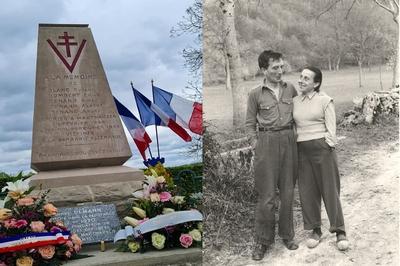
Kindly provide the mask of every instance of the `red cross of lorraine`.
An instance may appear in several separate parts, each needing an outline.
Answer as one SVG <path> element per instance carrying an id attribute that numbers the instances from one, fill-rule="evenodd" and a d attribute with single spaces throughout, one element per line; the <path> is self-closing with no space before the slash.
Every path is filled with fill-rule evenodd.
<path id="1" fill-rule="evenodd" d="M 57 45 L 65 45 L 66 47 L 66 49 L 67 57 L 71 57 L 70 48 L 70 46 L 74 45 L 75 47 L 77 44 L 77 42 L 69 42 L 70 39 L 74 39 L 76 37 L 70 36 L 69 37 L 67 31 L 66 33 L 65 31 L 63 36 L 58 36 L 59 39 L 64 39 L 64 43 L 60 42 L 57 42 Z"/>
<path id="2" fill-rule="evenodd" d="M 60 39 L 64 40 L 64 42 L 56 42 L 57 46 L 65 46 L 66 48 L 66 53 L 67 57 L 64 57 L 62 54 L 50 39 L 47 39 L 47 43 L 49 44 L 51 48 L 70 72 L 71 73 L 72 73 L 80 56 L 83 49 L 86 43 L 86 41 L 84 38 L 82 41 L 79 45 L 77 52 L 71 63 L 68 62 L 66 58 L 70 58 L 71 56 L 71 51 L 70 46 L 78 46 L 78 42 L 73 42 L 69 41 L 76 38 L 73 36 L 68 35 L 68 32 L 64 32 L 63 35 L 57 37 Z"/>

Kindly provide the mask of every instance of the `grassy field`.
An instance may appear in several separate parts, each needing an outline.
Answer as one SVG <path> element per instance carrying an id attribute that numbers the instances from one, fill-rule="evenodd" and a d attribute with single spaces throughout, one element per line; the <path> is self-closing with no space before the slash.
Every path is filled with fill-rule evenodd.
<path id="1" fill-rule="evenodd" d="M 379 68 L 375 67 L 370 70 L 366 69 L 364 71 L 363 87 L 360 88 L 358 84 L 358 68 L 351 68 L 335 72 L 323 71 L 323 82 L 321 89 L 334 99 L 338 120 L 342 118 L 344 112 L 352 108 L 352 99 L 357 96 L 363 96 L 367 93 L 373 91 L 381 90 Z M 224 84 L 206 87 L 203 88 L 204 107 L 205 120 L 210 121 L 216 120 L 229 121 L 232 119 L 232 113 L 231 92 L 226 90 Z M 384 91 L 390 88 L 393 76 L 392 71 L 382 67 L 382 85 Z M 248 92 L 262 82 L 261 76 L 255 80 L 246 81 L 241 84 Z M 297 81 L 299 77 L 299 73 L 291 73 L 284 76 L 284 80 L 289 81 L 297 87 Z M 221 109 L 222 105 L 225 108 Z"/>

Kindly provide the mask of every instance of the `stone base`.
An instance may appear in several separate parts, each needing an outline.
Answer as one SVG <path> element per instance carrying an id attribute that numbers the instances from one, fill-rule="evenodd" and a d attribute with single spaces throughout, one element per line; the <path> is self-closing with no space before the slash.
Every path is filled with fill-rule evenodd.
<path id="1" fill-rule="evenodd" d="M 106 167 L 85 168 L 64 170 L 46 171 L 42 171 L 32 177 L 30 185 L 33 186 L 40 186 L 43 189 L 70 186 L 89 185 L 93 184 L 106 183 L 119 182 L 140 181 L 144 180 L 143 171 L 123 166 L 108 166 Z"/>
<path id="2" fill-rule="evenodd" d="M 30 185 L 36 187 L 36 191 L 50 189 L 48 196 L 48 201 L 59 207 L 74 207 L 81 203 L 89 203 L 93 202 L 112 203 L 116 205 L 117 211 L 119 216 L 125 215 L 126 210 L 134 191 L 141 188 L 144 178 L 143 171 L 123 166 L 114 166 L 110 167 L 103 167 L 67 170 L 51 171 L 43 171 L 33 176 Z"/>
<path id="3" fill-rule="evenodd" d="M 104 252 L 96 251 L 91 251 L 87 252 L 83 249 L 80 253 L 89 255 L 93 255 L 93 257 L 69 261 L 67 265 L 70 266 L 79 266 L 83 265 L 88 266 L 100 266 L 104 265 L 117 266 L 129 266 L 136 265 L 134 266 L 165 265 L 202 265 L 202 252 L 200 248 L 190 248 L 188 249 L 177 249 L 161 251 L 150 251 L 142 254 L 138 253 L 122 252 L 116 252 L 112 250 L 108 250 Z"/>

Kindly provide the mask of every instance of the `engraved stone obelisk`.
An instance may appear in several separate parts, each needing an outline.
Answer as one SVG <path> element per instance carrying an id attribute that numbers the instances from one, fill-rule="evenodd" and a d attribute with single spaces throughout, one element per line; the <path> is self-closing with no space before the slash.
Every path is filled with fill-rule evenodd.
<path id="1" fill-rule="evenodd" d="M 119 118 L 97 49 L 90 30 L 86 25 L 63 26 L 39 25 L 39 33 L 34 116 L 31 167 L 37 171 L 104 166 L 121 165 L 131 157 L 131 152 Z"/>
<path id="2" fill-rule="evenodd" d="M 104 190 L 112 191 L 112 185 L 107 184 L 102 187 L 100 184 L 116 182 L 128 182 L 135 181 L 139 184 L 143 177 L 143 173 L 138 170 L 122 166 L 132 155 L 125 135 L 91 31 L 87 24 L 39 24 L 34 114 L 31 167 L 39 173 L 33 177 L 32 183 L 36 185 L 41 184 L 45 187 L 62 187 L 71 186 L 69 190 L 79 194 L 77 190 L 84 189 L 81 194 L 87 196 L 90 201 L 104 201 L 104 198 L 97 198 L 96 193 L 100 196 L 104 196 Z M 131 187 L 121 183 L 119 188 L 115 188 L 115 194 L 123 193 L 120 189 L 125 188 L 126 193 L 131 193 Z M 82 187 L 82 185 L 92 185 L 92 187 Z"/>

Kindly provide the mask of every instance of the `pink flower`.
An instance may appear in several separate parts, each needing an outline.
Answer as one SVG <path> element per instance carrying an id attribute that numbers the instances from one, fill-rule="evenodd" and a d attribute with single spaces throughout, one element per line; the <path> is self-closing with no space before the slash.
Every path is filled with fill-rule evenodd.
<path id="1" fill-rule="evenodd" d="M 28 224 L 29 223 L 25 220 L 24 220 L 20 219 L 22 220 L 17 220 L 15 224 L 15 227 L 18 228 L 26 227 Z"/>
<path id="2" fill-rule="evenodd" d="M 55 225 L 59 227 L 65 227 L 64 223 L 60 220 L 56 220 L 58 221 L 55 221 Z"/>
<path id="3" fill-rule="evenodd" d="M 24 197 L 26 198 L 21 198 L 17 200 L 17 205 L 20 206 L 29 206 L 34 204 L 34 199 L 30 197 Z"/>
<path id="4" fill-rule="evenodd" d="M 70 240 L 68 240 L 65 245 L 69 247 L 70 249 L 73 248 L 73 244 L 74 245 L 72 241 Z"/>
<path id="5" fill-rule="evenodd" d="M 180 238 L 179 238 L 181 245 L 185 248 L 187 248 L 191 246 L 193 241 L 192 237 L 188 234 L 181 234 Z"/>
<path id="6" fill-rule="evenodd" d="M 75 251 L 75 252 L 79 252 L 81 248 L 82 242 L 82 241 L 78 236 L 77 234 L 72 234 L 70 238 L 73 244 L 74 244 L 73 247 Z"/>
<path id="7" fill-rule="evenodd" d="M 28 225 L 27 221 L 22 219 L 21 220 L 17 220 L 13 218 L 12 219 L 6 220 L 4 222 L 4 226 L 7 228 L 19 228 L 26 227 Z"/>
<path id="8" fill-rule="evenodd" d="M 62 232 L 62 228 L 61 230 L 60 228 L 56 226 L 52 226 L 50 230 L 50 232 L 55 233 Z"/>
<path id="9" fill-rule="evenodd" d="M 31 228 L 33 232 L 43 232 L 45 227 L 44 223 L 40 221 L 32 221 L 30 225 Z"/>
<path id="10" fill-rule="evenodd" d="M 57 209 L 53 204 L 49 203 L 48 203 L 43 206 L 44 211 L 44 215 L 47 217 L 51 217 L 56 215 L 57 213 Z"/>
<path id="11" fill-rule="evenodd" d="M 169 192 L 161 192 L 160 195 L 160 200 L 161 202 L 165 202 L 170 200 L 172 196 L 171 195 Z"/>
<path id="12" fill-rule="evenodd" d="M 7 229 L 9 228 L 13 228 L 15 227 L 16 219 L 12 218 L 13 219 L 9 219 L 4 221 L 4 225 Z"/>

